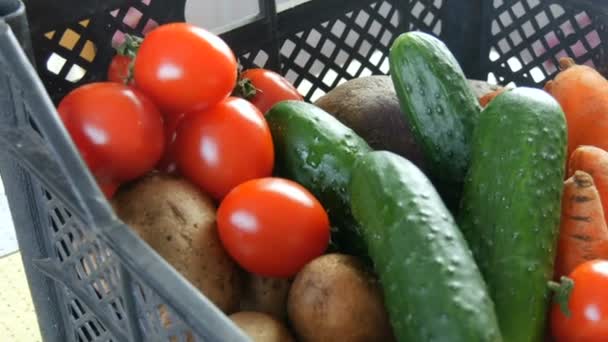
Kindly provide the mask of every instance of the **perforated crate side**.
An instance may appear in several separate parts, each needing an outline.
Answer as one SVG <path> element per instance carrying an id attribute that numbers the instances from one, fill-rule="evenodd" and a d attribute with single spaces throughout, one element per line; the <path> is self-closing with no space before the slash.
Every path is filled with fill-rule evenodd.
<path id="1" fill-rule="evenodd" d="M 437 35 L 445 41 L 455 54 L 469 77 L 490 80 L 501 84 L 540 85 L 557 72 L 557 58 L 567 55 L 573 57 L 577 62 L 593 65 L 603 72 L 608 72 L 606 52 L 602 42 L 606 40 L 606 11 L 589 11 L 590 6 L 607 7 L 592 1 L 492 0 L 488 1 L 474 0 L 451 2 L 444 0 L 420 0 L 404 2 L 397 0 L 368 1 L 362 0 L 340 0 L 312 1 L 273 16 L 274 4 L 261 0 L 262 18 L 254 24 L 223 34 L 237 53 L 244 67 L 261 66 L 275 69 L 286 75 L 309 100 L 313 100 L 345 80 L 370 74 L 388 74 L 387 56 L 390 45 L 397 34 L 409 30 L 420 30 Z M 105 71 L 113 53 L 110 42 L 120 40 L 120 32 L 143 33 L 160 23 L 183 20 L 183 0 L 176 2 L 164 0 L 137 0 L 117 11 L 109 9 L 101 14 L 93 14 L 45 32 L 35 32 L 33 39 L 41 76 L 55 103 L 68 91 L 79 84 L 105 78 Z"/>
<path id="2" fill-rule="evenodd" d="M 553 78 L 559 70 L 558 60 L 562 57 L 572 57 L 578 63 L 593 66 L 605 75 L 608 71 L 608 57 L 606 53 L 608 46 L 608 30 L 606 26 L 608 19 L 608 5 L 601 1 L 580 1 L 558 0 L 549 1 L 533 0 L 492 0 L 484 3 L 481 49 L 484 58 L 482 67 L 491 80 L 503 84 L 513 82 L 517 85 L 541 86 L 549 79 Z"/>
<path id="3" fill-rule="evenodd" d="M 279 71 L 298 87 L 308 100 L 314 100 L 337 85 L 349 79 L 367 75 L 388 73 L 388 51 L 393 40 L 400 33 L 411 30 L 419 30 L 436 35 L 444 41 L 456 56 L 468 77 L 505 85 L 511 84 L 540 87 L 557 73 L 557 62 L 560 57 L 569 56 L 579 63 L 593 66 L 606 75 L 608 71 L 608 58 L 606 51 L 608 12 L 608 3 L 580 0 L 555 0 L 551 1 L 531 0 L 466 0 L 455 2 L 440 0 L 418 0 L 405 2 L 392 0 L 370 1 L 359 0 L 353 1 L 328 0 L 320 2 L 314 1 L 278 14 L 274 37 L 263 36 L 263 30 L 258 30 L 262 43 L 274 39 L 279 40 L 280 56 Z M 251 47 L 243 57 L 246 65 L 266 66 L 274 51 L 265 45 L 262 49 Z"/>
<path id="4" fill-rule="evenodd" d="M 141 36 L 161 24 L 169 22 L 184 21 L 184 12 L 185 0 L 155 0 L 119 1 L 114 0 L 106 4 L 102 2 L 91 9 L 68 14 L 72 21 L 61 20 L 59 24 L 52 26 L 52 22 L 32 27 L 32 38 L 39 75 L 55 104 L 68 92 L 79 85 L 106 79 L 108 65 L 115 53 L 114 48 L 123 41 L 125 33 Z M 47 4 L 43 6 L 40 1 L 28 1 L 35 7 L 28 13 L 36 19 L 43 20 L 43 16 L 36 12 L 44 9 Z M 109 4 L 128 3 L 132 5 L 113 7 Z"/>
<path id="5" fill-rule="evenodd" d="M 367 75 L 388 73 L 388 52 L 395 35 L 408 29 L 421 29 L 439 35 L 442 29 L 442 9 L 446 0 L 423 0 L 406 3 L 396 0 L 382 0 L 378 1 L 362 0 L 349 1 L 339 0 L 326 1 L 311 1 L 275 14 L 271 11 L 268 15 L 276 16 L 276 20 L 270 21 L 266 18 L 232 32 L 227 32 L 223 36 L 237 53 L 244 67 L 264 67 L 274 69 L 282 74 L 297 87 L 307 100 L 314 100 L 337 85 L 349 79 Z M 256 45 L 243 38 L 253 36 L 257 34 Z"/>

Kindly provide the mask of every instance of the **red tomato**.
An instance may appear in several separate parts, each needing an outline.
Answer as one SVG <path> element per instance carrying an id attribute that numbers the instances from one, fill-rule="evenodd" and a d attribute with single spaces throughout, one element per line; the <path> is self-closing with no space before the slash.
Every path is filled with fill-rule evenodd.
<path id="1" fill-rule="evenodd" d="M 157 169 L 166 173 L 173 174 L 177 172 L 177 164 L 175 158 L 175 142 L 177 134 L 177 128 L 182 119 L 186 116 L 183 113 L 180 115 L 167 116 L 165 123 L 165 135 L 166 147 L 165 152 L 158 165 Z"/>
<path id="2" fill-rule="evenodd" d="M 109 67 L 108 72 L 108 76 L 107 74 L 108 81 L 113 82 L 125 84 L 129 77 L 131 58 L 127 56 L 118 54 L 113 57 L 113 58 Z"/>
<path id="3" fill-rule="evenodd" d="M 293 181 L 277 178 L 265 178 L 248 181 L 242 184 L 229 193 L 219 206 L 217 215 L 218 229 L 221 241 L 230 255 L 247 271 L 264 276 L 273 277 L 288 277 L 294 275 L 306 264 L 323 253 L 327 248 L 330 235 L 328 215 L 317 199 L 306 189 Z"/>
<path id="4" fill-rule="evenodd" d="M 134 179 L 150 171 L 159 160 L 164 148 L 163 121 L 160 113 L 153 103 L 138 91 L 118 83 L 104 82 L 84 85 L 70 92 L 59 104 L 58 111 L 66 128 L 91 171 L 102 184 L 112 181 L 120 182 Z"/>
<path id="5" fill-rule="evenodd" d="M 236 84 L 237 72 L 237 61 L 232 51 L 221 38 L 201 28 L 185 23 L 173 23 L 161 26 L 149 33 L 144 39 L 138 52 L 134 69 L 135 82 L 140 89 L 154 100 L 164 113 L 185 113 L 209 108 L 229 96 Z"/>
<path id="6" fill-rule="evenodd" d="M 103 184 L 99 184 L 100 187 L 102 191 L 105 195 L 107 199 L 111 199 L 114 195 L 118 189 L 120 185 L 119 183 L 109 181 L 109 182 Z"/>
<path id="7" fill-rule="evenodd" d="M 558 342 L 603 342 L 608 340 L 608 261 L 602 260 L 594 260 L 579 265 L 569 276 L 574 282 L 574 287 L 570 295 L 568 306 L 572 314 L 568 318 L 560 309 L 559 305 L 554 303 L 551 314 L 551 325 L 553 335 Z"/>
<path id="8" fill-rule="evenodd" d="M 174 151 L 180 173 L 185 176 L 215 198 L 220 199 L 236 186 L 248 180 L 270 176 L 274 165 L 274 153 L 271 133 L 263 115 L 251 104 L 245 100 L 238 98 L 230 97 L 217 105 L 207 110 L 190 113 L 182 120 L 178 128 Z"/>
<path id="9" fill-rule="evenodd" d="M 272 106 L 278 102 L 286 100 L 303 100 L 303 98 L 296 88 L 282 76 L 272 71 L 264 69 L 248 69 L 240 75 L 242 80 L 248 79 L 256 90 L 254 95 L 247 99 L 252 103 L 263 113 L 266 113 Z"/>

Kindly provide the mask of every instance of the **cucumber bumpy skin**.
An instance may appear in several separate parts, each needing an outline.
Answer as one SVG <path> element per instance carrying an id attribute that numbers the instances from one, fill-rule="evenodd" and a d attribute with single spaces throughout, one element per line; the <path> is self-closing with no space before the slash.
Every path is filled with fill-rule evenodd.
<path id="1" fill-rule="evenodd" d="M 543 337 L 550 293 L 546 283 L 552 279 L 556 246 L 559 227 L 566 155 L 566 123 L 563 111 L 555 100 L 542 90 L 529 88 L 517 88 L 497 96 L 481 114 L 473 142 L 472 163 L 465 184 L 459 220 L 460 226 L 467 239 L 488 286 L 495 305 L 504 340 L 508 342 L 532 342 L 541 341 Z"/>
<path id="2" fill-rule="evenodd" d="M 431 177 L 445 185 L 438 188 L 442 195 L 456 196 L 456 207 L 458 206 L 461 188 L 470 162 L 470 149 L 471 141 L 481 108 L 476 97 L 456 59 L 444 43 L 431 35 L 421 32 L 407 32 L 398 36 L 390 48 L 390 73 L 403 112 L 411 124 L 414 135 L 421 146 L 429 163 Z"/>
<path id="3" fill-rule="evenodd" d="M 493 305 L 482 277 L 464 238 L 432 184 L 416 166 L 407 160 L 390 152 L 370 152 L 359 159 L 355 165 L 350 185 L 352 212 L 361 225 L 370 255 L 380 280 L 394 331 L 399 341 L 492 342 L 502 341 Z"/>
<path id="4" fill-rule="evenodd" d="M 347 188 L 353 164 L 358 156 L 371 150 L 368 144 L 352 130 L 325 111 L 311 104 L 300 101 L 284 101 L 273 106 L 266 116 L 272 134 L 275 151 L 275 173 L 279 176 L 294 180 L 304 186 L 316 196 L 328 212 L 332 226 L 331 238 L 332 247 L 343 253 L 356 255 L 368 260 L 365 245 L 358 225 L 352 216 Z"/>

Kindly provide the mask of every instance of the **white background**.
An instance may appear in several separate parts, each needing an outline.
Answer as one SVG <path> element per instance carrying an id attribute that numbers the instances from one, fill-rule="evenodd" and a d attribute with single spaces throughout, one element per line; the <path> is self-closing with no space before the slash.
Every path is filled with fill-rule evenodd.
<path id="1" fill-rule="evenodd" d="M 226 27 L 244 18 L 256 16 L 259 13 L 258 0 L 188 0 L 186 7 L 186 17 L 187 21 L 217 32 L 221 32 Z M 300 3 L 304 1 L 292 0 L 276 0 L 277 6 L 279 10 L 285 7 L 291 6 L 296 3 Z"/>

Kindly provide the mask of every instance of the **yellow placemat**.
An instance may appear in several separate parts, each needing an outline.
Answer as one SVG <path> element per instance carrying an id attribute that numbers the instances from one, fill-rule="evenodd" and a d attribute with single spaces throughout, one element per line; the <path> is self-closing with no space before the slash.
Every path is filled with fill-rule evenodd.
<path id="1" fill-rule="evenodd" d="M 18 342 L 40 342 L 41 338 L 33 305 L 20 254 L 15 253 L 10 255 L 0 258 L 0 332 L 3 341 Z"/>

